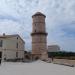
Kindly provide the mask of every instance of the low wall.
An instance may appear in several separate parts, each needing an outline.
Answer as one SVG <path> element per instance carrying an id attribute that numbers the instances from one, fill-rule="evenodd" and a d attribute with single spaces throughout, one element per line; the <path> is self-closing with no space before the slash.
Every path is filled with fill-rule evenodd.
<path id="1" fill-rule="evenodd" d="M 65 59 L 53 59 L 53 63 L 61 64 L 68 65 L 75 65 L 75 60 L 71 60 Z"/>

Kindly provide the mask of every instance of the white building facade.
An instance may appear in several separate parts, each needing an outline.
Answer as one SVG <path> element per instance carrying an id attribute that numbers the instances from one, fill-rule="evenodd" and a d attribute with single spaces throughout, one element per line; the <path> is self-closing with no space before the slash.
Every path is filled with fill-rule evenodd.
<path id="1" fill-rule="evenodd" d="M 10 60 L 15 59 L 23 59 L 24 58 L 24 54 L 25 46 L 24 48 L 25 43 L 22 38 L 18 35 L 2 35 L 4 36 L 0 36 L 0 52 L 2 52 L 2 59 L 5 60 L 9 60 L 12 59 Z"/>
<path id="2" fill-rule="evenodd" d="M 60 51 L 60 47 L 57 45 L 49 45 L 48 48 L 48 52 L 56 52 Z"/>

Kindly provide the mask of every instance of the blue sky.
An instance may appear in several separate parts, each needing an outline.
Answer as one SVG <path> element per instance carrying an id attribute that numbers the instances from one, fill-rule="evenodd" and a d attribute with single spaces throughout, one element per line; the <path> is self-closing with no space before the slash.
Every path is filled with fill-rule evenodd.
<path id="1" fill-rule="evenodd" d="M 70 51 L 74 51 L 75 53 L 75 0 L 0 0 L 0 34 L 2 35 L 3 33 L 10 34 L 18 34 L 25 40 L 26 44 L 26 49 L 32 50 L 31 49 L 31 38 L 30 34 L 32 30 L 32 17 L 31 17 L 35 12 L 39 11 L 45 14 L 46 16 L 46 29 L 48 33 L 47 42 L 48 42 L 47 44 L 49 45 L 54 44 L 58 44 L 61 48 L 63 50 Z"/>

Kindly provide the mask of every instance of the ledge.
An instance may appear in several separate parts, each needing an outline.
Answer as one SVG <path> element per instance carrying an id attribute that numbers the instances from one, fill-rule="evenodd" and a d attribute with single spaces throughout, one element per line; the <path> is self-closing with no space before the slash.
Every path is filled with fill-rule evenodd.
<path id="1" fill-rule="evenodd" d="M 47 37 L 48 33 L 44 33 L 40 32 L 38 33 L 31 33 L 31 36 L 36 35 L 46 35 Z"/>

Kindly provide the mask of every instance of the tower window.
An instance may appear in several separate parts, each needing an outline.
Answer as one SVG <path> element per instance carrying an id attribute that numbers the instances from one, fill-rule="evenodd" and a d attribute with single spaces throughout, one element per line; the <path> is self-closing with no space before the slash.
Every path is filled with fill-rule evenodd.
<path id="1" fill-rule="evenodd" d="M 35 31 L 36 33 L 36 30 Z"/>
<path id="2" fill-rule="evenodd" d="M 35 29 L 37 27 L 37 23 L 35 23 Z"/>
<path id="3" fill-rule="evenodd" d="M 35 26 L 36 28 L 36 23 Z"/>

